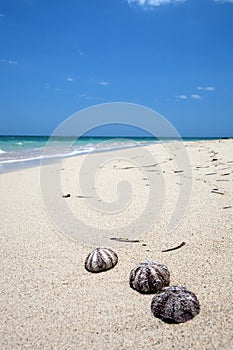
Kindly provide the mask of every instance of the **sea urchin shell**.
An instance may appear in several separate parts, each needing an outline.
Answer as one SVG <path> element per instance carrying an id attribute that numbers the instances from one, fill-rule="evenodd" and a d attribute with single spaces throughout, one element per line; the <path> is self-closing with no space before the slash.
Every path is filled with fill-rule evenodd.
<path id="1" fill-rule="evenodd" d="M 164 287 L 169 285 L 170 279 L 170 274 L 168 268 L 163 264 L 152 261 L 147 261 L 141 263 L 131 270 L 130 277 L 130 287 L 136 290 L 141 293 L 155 293 L 159 291 Z"/>
<path id="2" fill-rule="evenodd" d="M 164 288 L 158 293 L 154 296 L 152 300 L 151 307 L 152 312 L 155 317 L 160 319 L 165 322 L 170 323 L 183 323 L 195 317 L 200 311 L 200 305 L 198 300 L 194 293 L 188 290 L 182 286 L 172 286 Z"/>
<path id="3" fill-rule="evenodd" d="M 91 252 L 87 257 L 85 261 L 85 268 L 90 272 L 96 273 L 108 270 L 112 268 L 116 265 L 118 261 L 118 257 L 116 253 L 116 252 L 109 248 L 97 248 Z"/>

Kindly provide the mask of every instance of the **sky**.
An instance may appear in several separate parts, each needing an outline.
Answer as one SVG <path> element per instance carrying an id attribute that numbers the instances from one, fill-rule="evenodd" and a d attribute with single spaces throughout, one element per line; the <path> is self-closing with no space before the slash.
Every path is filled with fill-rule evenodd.
<path id="1" fill-rule="evenodd" d="M 139 104 L 155 110 L 168 119 L 182 136 L 203 137 L 233 136 L 233 0 L 61 0 L 0 0 L 0 134 L 50 135 L 61 122 L 74 113 L 88 107 L 98 104 L 112 102 L 127 102 Z"/>

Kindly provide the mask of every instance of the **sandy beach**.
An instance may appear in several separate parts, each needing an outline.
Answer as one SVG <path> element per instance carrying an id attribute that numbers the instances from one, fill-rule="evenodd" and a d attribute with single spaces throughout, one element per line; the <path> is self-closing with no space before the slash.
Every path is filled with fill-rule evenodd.
<path id="1" fill-rule="evenodd" d="M 186 172 L 179 168 L 164 150 L 160 143 L 147 147 L 157 160 L 163 174 L 165 186 L 164 202 L 159 216 L 148 232 L 139 236 L 139 243 L 119 243 L 108 241 L 117 252 L 119 261 L 114 269 L 98 274 L 88 273 L 84 267 L 85 257 L 96 246 L 89 241 L 72 240 L 62 234 L 48 214 L 41 192 L 40 167 L 18 170 L 0 175 L 1 246 L 1 297 L 0 301 L 1 317 L 1 331 L 0 349 L 5 350 L 30 349 L 87 350 L 108 349 L 115 350 L 136 349 L 174 349 L 211 350 L 229 349 L 233 347 L 232 269 L 233 201 L 233 139 L 186 142 L 185 147 L 190 160 L 192 193 L 184 216 L 175 230 L 169 234 L 166 228 L 176 202 L 179 191 L 186 179 Z M 149 173 L 156 170 L 156 166 L 148 168 L 145 162 L 143 170 L 133 166 L 129 158 L 132 151 L 132 162 L 137 162 L 134 151 L 120 150 L 114 157 L 114 152 L 107 152 L 112 161 L 101 167 L 102 175 L 96 180 L 95 189 L 106 202 L 117 198 L 115 187 L 121 177 L 132 182 L 132 200 L 129 207 L 115 215 L 100 213 L 86 206 L 83 194 L 93 199 L 91 188 L 89 193 L 80 193 L 77 182 L 77 174 L 86 155 L 70 158 L 64 162 L 62 169 L 62 191 L 59 195 L 82 221 L 99 229 L 109 228 L 114 224 L 117 229 L 142 214 L 146 196 L 150 189 Z M 201 313 L 192 320 L 182 324 L 170 325 L 155 318 L 149 309 L 153 295 L 141 295 L 129 287 L 129 272 L 140 261 L 153 260 L 167 264 L 171 274 L 171 285 L 183 285 L 195 293 L 201 305 Z M 177 250 L 166 252 L 161 251 L 177 246 L 183 242 L 184 246 Z M 92 161 L 101 155 L 87 155 Z M 138 238 L 136 232 L 129 232 L 130 237 Z M 69 194 L 71 198 L 62 198 L 62 194 Z"/>

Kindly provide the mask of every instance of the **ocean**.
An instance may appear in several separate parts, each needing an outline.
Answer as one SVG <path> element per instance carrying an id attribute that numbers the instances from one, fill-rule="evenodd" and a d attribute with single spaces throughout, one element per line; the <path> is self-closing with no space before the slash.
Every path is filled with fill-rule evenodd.
<path id="1" fill-rule="evenodd" d="M 152 142 L 157 142 L 159 141 L 151 138 L 127 138 L 93 137 L 79 137 L 81 138 L 63 137 L 35 136 L 0 136 L 0 173 L 12 170 L 39 165 L 42 158 L 50 158 L 52 161 L 61 158 L 96 152 L 109 151 L 116 149 L 132 147 L 148 144 Z"/>
<path id="2" fill-rule="evenodd" d="M 110 151 L 116 149 L 143 146 L 153 143 L 160 142 L 162 141 L 154 138 L 124 137 L 123 138 L 119 137 L 115 138 L 111 137 L 82 137 L 78 138 L 64 137 L 34 136 L 0 136 L 0 173 L 17 169 L 39 165 L 43 157 L 51 158 L 51 161 L 61 158 L 75 156 L 83 154 L 106 151 Z M 183 141 L 188 141 L 214 139 L 215 138 L 184 138 Z M 171 139 L 164 139 L 163 141 L 171 141 Z"/>

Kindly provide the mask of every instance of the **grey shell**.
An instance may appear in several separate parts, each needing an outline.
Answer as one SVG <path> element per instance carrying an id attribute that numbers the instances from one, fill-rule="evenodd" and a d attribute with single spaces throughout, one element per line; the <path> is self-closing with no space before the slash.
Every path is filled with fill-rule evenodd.
<path id="1" fill-rule="evenodd" d="M 182 323 L 187 321 L 195 317 L 200 311 L 200 305 L 198 300 L 194 293 L 188 290 L 182 286 L 170 286 L 163 289 L 153 297 L 151 305 L 151 309 L 154 316 L 168 323 Z"/>
<path id="2" fill-rule="evenodd" d="M 131 270 L 130 277 L 130 287 L 136 290 L 141 293 L 156 293 L 164 287 L 169 285 L 170 281 L 170 274 L 168 268 L 163 264 L 152 261 L 147 261 L 141 263 L 133 269 Z"/>
<path id="3" fill-rule="evenodd" d="M 91 252 L 87 257 L 85 261 L 85 268 L 90 272 L 96 273 L 108 270 L 112 268 L 116 265 L 118 261 L 118 257 L 116 253 L 116 252 L 109 248 L 97 248 Z"/>

